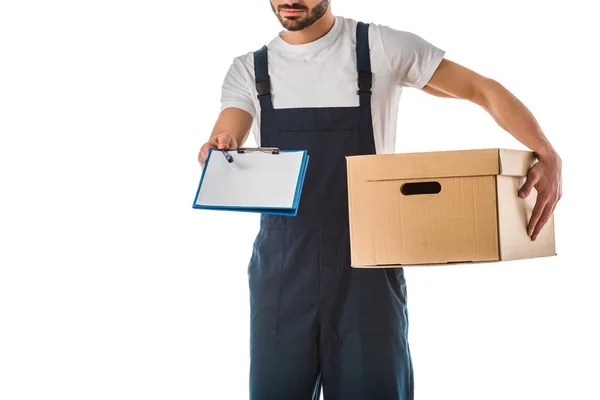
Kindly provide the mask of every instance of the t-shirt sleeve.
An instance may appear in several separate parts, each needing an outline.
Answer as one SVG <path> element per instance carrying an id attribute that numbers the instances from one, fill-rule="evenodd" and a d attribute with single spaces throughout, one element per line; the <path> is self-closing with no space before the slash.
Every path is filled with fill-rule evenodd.
<path id="1" fill-rule="evenodd" d="M 395 75 L 397 85 L 410 87 L 421 89 L 428 83 L 445 55 L 445 51 L 430 43 L 421 37 L 411 32 L 395 30 L 386 26 L 380 26 L 380 32 L 384 53 L 388 59 L 392 71 Z"/>
<path id="2" fill-rule="evenodd" d="M 223 81 L 221 93 L 221 110 L 232 107 L 242 109 L 248 112 L 254 117 L 256 116 L 256 110 L 251 91 L 250 81 L 252 77 L 248 76 L 248 71 L 240 57 L 234 59 Z"/>

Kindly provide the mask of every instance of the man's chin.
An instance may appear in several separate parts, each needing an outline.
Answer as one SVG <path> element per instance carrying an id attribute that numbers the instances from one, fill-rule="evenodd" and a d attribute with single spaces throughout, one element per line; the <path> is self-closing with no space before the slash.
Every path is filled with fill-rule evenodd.
<path id="1" fill-rule="evenodd" d="M 284 28 L 289 31 L 293 32 L 302 30 L 303 28 L 304 30 L 304 26 L 298 25 L 285 25 Z"/>
<path id="2" fill-rule="evenodd" d="M 287 30 L 290 31 L 298 31 L 303 29 L 304 27 L 303 21 L 299 20 L 294 20 L 284 19 L 282 22 L 283 27 Z"/>

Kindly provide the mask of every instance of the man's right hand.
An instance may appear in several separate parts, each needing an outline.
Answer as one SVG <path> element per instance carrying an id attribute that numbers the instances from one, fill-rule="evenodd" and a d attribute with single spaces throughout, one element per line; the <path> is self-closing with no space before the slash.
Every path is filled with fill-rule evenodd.
<path id="1" fill-rule="evenodd" d="M 222 133 L 212 137 L 209 141 L 202 146 L 200 152 L 198 156 L 198 160 L 203 167 L 209 151 L 212 148 L 227 150 L 233 149 L 237 149 L 238 145 L 237 141 L 233 135 L 226 133 Z"/>

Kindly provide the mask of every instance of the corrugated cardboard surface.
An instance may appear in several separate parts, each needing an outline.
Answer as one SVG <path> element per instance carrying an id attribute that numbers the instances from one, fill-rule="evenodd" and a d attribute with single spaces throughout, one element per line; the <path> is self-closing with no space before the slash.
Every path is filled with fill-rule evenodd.
<path id="1" fill-rule="evenodd" d="M 480 150 L 470 150 L 390 154 L 354 156 L 347 157 L 348 161 L 352 163 L 353 171 L 353 179 L 358 180 L 362 179 L 376 181 L 382 180 L 435 178 L 469 176 L 505 175 L 514 176 L 525 176 L 535 159 L 534 154 L 529 151 L 502 149 L 484 149 Z"/>
<path id="2" fill-rule="evenodd" d="M 556 255 L 555 244 L 554 217 L 550 218 L 534 242 L 527 234 L 527 225 L 532 213 L 537 198 L 535 188 L 530 194 L 528 198 L 522 199 L 516 195 L 525 178 L 506 176 L 497 176 L 497 181 L 499 226 L 500 254 L 502 260 L 512 260 Z"/>
<path id="3" fill-rule="evenodd" d="M 533 152 L 527 151 L 503 149 L 498 149 L 498 157 L 500 165 L 500 174 L 507 176 L 514 176 L 518 177 L 522 176 L 526 176 L 530 168 L 535 162 L 536 159 Z"/>
<path id="4" fill-rule="evenodd" d="M 383 180 L 436 178 L 466 176 L 475 176 L 494 175 L 499 173 L 498 149 L 487 149 L 485 150 L 474 150 L 416 153 L 390 154 L 355 156 L 347 157 L 349 173 L 352 173 L 351 179 L 359 181 L 364 180 L 378 181 Z"/>
<path id="5" fill-rule="evenodd" d="M 524 201 L 517 196 L 519 177 L 525 176 L 535 160 L 533 153 L 528 151 L 497 149 L 356 156 L 347 157 L 350 218 L 351 254 L 353 267 L 391 267 L 409 265 L 472 261 L 476 262 L 533 257 L 549 254 L 554 251 L 554 231 L 552 220 L 533 245 L 523 228 L 524 218 L 529 218 L 524 211 L 525 205 L 535 201 L 534 196 Z M 405 195 L 401 193 L 402 184 L 433 181 L 441 183 L 441 192 L 434 194 Z"/>
<path id="6" fill-rule="evenodd" d="M 352 264 L 357 266 L 430 263 L 498 260 L 499 256 L 496 217 L 496 206 L 495 183 L 493 176 L 478 177 L 446 178 L 434 180 L 441 184 L 441 192 L 437 194 L 417 195 L 402 195 L 401 190 L 402 184 L 423 181 L 419 180 L 376 181 L 361 185 L 363 189 L 360 195 L 353 197 L 353 210 L 361 210 L 354 213 L 352 235 Z"/>

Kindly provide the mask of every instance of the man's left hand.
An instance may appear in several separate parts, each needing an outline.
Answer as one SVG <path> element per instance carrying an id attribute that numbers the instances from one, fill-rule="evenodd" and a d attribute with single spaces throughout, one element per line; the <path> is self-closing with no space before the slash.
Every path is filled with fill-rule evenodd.
<path id="1" fill-rule="evenodd" d="M 540 232 L 552 215 L 558 202 L 562 196 L 562 179 L 561 175 L 562 167 L 562 162 L 557 153 L 547 157 L 540 157 L 539 161 L 529 170 L 526 181 L 519 191 L 519 197 L 526 198 L 534 187 L 537 192 L 537 198 L 527 229 L 528 235 L 535 241 Z"/>

